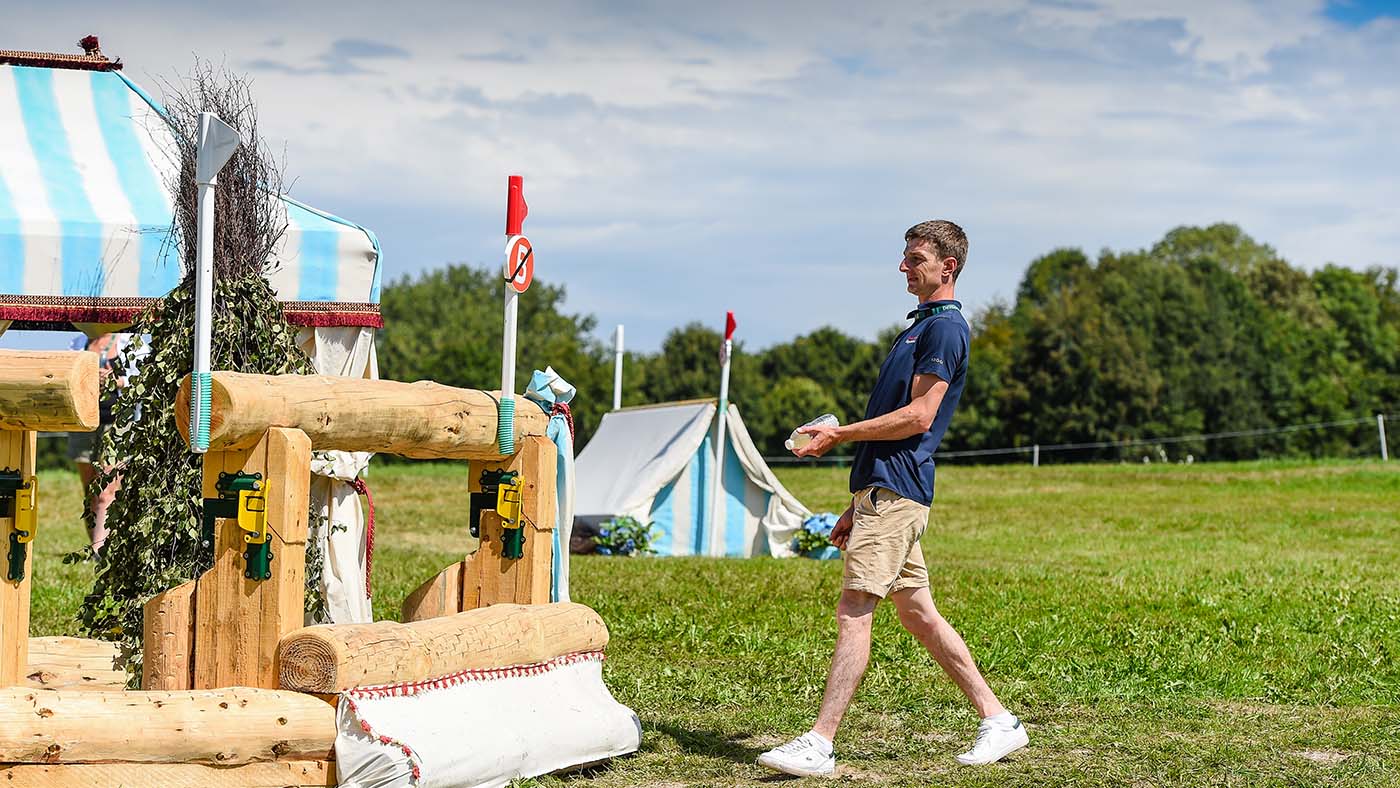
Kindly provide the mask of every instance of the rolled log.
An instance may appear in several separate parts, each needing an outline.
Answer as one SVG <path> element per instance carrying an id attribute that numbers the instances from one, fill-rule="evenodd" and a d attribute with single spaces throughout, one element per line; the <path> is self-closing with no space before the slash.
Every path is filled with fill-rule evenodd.
<path id="1" fill-rule="evenodd" d="M 275 690 L 244 688 L 174 692 L 136 691 L 80 692 L 0 688 L 0 763 L 71 763 L 86 762 L 203 763 L 224 765 L 297 758 L 328 759 L 336 734 L 335 707 L 314 696 Z"/>
<path id="2" fill-rule="evenodd" d="M 281 688 L 306 692 L 331 693 L 364 686 L 422 681 L 466 670 L 488 669 L 541 662 L 570 653 L 603 649 L 607 641 L 607 629 L 601 618 L 588 607 L 570 602 L 545 605 L 501 604 L 406 624 L 385 621 L 368 624 L 317 625 L 297 630 L 284 637 L 278 647 Z"/>
<path id="3" fill-rule="evenodd" d="M 299 428 L 310 437 L 313 450 L 373 451 L 418 458 L 495 459 L 501 457 L 497 436 L 498 393 L 450 387 L 427 381 L 412 383 L 316 375 L 267 376 L 216 371 L 211 380 L 210 449 L 225 450 L 251 448 L 270 427 Z M 545 436 L 549 418 L 541 409 L 516 398 L 515 437 Z M 178 428 L 188 442 L 190 377 L 183 379 L 176 403 Z"/>
<path id="4" fill-rule="evenodd" d="M 40 431 L 91 431 L 97 428 L 99 421 L 98 389 L 99 379 L 97 354 L 93 352 L 0 350 L 0 429 Z"/>

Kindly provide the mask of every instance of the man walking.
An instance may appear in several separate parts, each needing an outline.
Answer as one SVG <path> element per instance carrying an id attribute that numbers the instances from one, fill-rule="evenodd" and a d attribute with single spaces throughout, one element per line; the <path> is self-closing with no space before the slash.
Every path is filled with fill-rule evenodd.
<path id="1" fill-rule="evenodd" d="M 801 776 L 833 774 L 836 765 L 831 742 L 869 663 L 873 612 L 881 599 L 888 597 L 895 605 L 901 624 L 916 637 L 969 699 L 982 719 L 973 747 L 956 758 L 965 765 L 993 763 L 1029 743 L 1023 724 L 1002 706 L 981 675 L 960 635 L 941 617 L 933 602 L 920 544 L 934 494 L 934 454 L 952 418 L 966 381 L 970 331 L 953 291 L 966 260 L 968 244 L 963 230 L 949 221 L 923 221 L 908 230 L 899 270 L 905 274 L 908 292 L 919 299 L 918 307 L 907 316 L 915 322 L 898 336 L 881 367 L 863 420 L 839 427 L 814 426 L 802 429 L 813 437 L 797 456 L 821 456 L 841 442 L 858 442 L 849 481 L 853 499 L 831 534 L 832 542 L 845 551 L 843 590 L 837 608 L 838 634 L 824 696 L 813 730 L 758 757 L 759 764 L 780 772 Z"/>

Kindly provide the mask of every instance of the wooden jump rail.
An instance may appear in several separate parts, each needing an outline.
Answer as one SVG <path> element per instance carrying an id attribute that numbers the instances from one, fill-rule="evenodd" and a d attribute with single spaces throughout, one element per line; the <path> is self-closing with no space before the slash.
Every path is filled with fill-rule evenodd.
<path id="1" fill-rule="evenodd" d="M 316 450 L 376 451 L 421 458 L 472 458 L 470 492 L 482 492 L 486 474 L 515 474 L 519 479 L 519 522 L 508 523 L 501 513 L 488 508 L 479 514 L 480 549 L 427 582 L 405 602 L 405 621 L 452 614 L 501 602 L 535 604 L 549 602 L 556 506 L 554 445 L 545 435 L 549 419 L 542 410 L 522 401 L 515 414 L 516 450 L 512 456 L 500 455 L 496 427 L 498 395 L 424 382 L 406 383 L 325 376 L 269 376 L 216 372 L 212 377 L 210 448 L 204 459 L 203 484 L 207 512 L 217 498 L 228 502 L 211 523 L 212 567 L 197 579 L 153 597 L 145 607 L 143 687 L 150 690 L 207 689 L 231 686 L 279 688 L 278 642 L 302 624 L 311 451 Z M 176 406 L 176 421 L 184 431 L 188 426 L 189 380 L 185 379 Z M 515 558 L 507 548 L 508 524 L 524 539 Z M 233 486 L 252 487 L 247 504 Z M 258 511 L 239 516 L 256 498 Z M 271 555 L 258 564 L 254 553 Z"/>
<path id="2" fill-rule="evenodd" d="M 0 688 L 19 685 L 27 672 L 32 551 L 29 544 L 34 538 L 38 498 L 35 465 L 37 431 L 93 431 L 98 425 L 98 357 L 94 352 L 0 351 L 0 560 L 0 649 Z"/>
<path id="3" fill-rule="evenodd" d="M 214 373 L 210 450 L 204 457 L 203 487 L 211 564 L 198 578 L 154 597 L 145 607 L 143 692 L 114 690 L 112 680 L 51 690 L 22 685 L 28 666 L 29 555 L 26 551 L 22 579 L 0 582 L 0 774 L 8 785 L 70 786 L 100 784 L 235 785 L 334 785 L 335 710 L 324 695 L 367 684 L 418 681 L 454 671 L 501 668 L 603 649 L 608 632 L 597 614 L 582 605 L 549 604 L 555 507 L 556 453 L 546 434 L 548 416 L 522 401 L 515 413 L 515 453 L 501 455 L 496 426 L 499 394 L 427 384 L 316 376 L 267 376 Z M 482 546 L 414 591 L 404 605 L 404 622 L 302 627 L 312 450 L 393 452 L 407 457 L 471 459 L 470 493 L 482 495 L 509 483 L 519 510 L 473 497 Z M 98 375 L 96 354 L 0 351 L 0 471 L 32 484 L 36 431 L 89 431 L 98 425 Z M 17 532 L 16 507 L 0 505 L 0 548 Z M 181 431 L 188 426 L 188 379 L 176 404 Z M 514 550 L 508 549 L 507 526 L 519 525 Z"/>

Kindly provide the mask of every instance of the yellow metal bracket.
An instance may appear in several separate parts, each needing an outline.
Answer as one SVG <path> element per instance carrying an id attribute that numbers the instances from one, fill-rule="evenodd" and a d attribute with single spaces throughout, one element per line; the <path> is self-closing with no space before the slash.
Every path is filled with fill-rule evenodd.
<path id="1" fill-rule="evenodd" d="M 17 542 L 22 543 L 32 542 L 37 532 L 37 481 L 37 477 L 31 477 L 28 482 L 17 490 L 15 510 L 15 520 L 14 529 L 17 533 Z"/>
<path id="2" fill-rule="evenodd" d="M 251 544 L 265 544 L 269 539 L 266 515 L 265 484 L 262 490 L 238 490 L 237 524 L 244 533 L 245 542 Z"/>

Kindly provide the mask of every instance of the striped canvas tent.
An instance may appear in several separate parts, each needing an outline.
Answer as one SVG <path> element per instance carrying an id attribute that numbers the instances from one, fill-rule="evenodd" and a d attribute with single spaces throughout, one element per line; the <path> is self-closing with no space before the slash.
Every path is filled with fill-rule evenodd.
<path id="1" fill-rule="evenodd" d="M 160 298 L 177 284 L 182 272 L 170 234 L 173 214 L 169 186 L 178 169 L 175 141 L 156 101 L 120 72 L 120 64 L 99 55 L 72 56 L 0 51 L 0 331 L 6 327 L 64 329 L 75 324 L 125 325 L 153 299 Z M 298 325 L 379 327 L 380 254 L 375 236 L 365 228 L 283 197 L 289 225 L 269 276 L 291 322 Z"/>
<path id="2" fill-rule="evenodd" d="M 172 208 L 169 185 L 177 172 L 176 142 L 158 103 L 120 72 L 121 65 L 98 54 L 81 56 L 0 50 L 0 329 L 77 329 L 93 335 L 128 325 L 142 309 L 174 288 L 181 277 L 179 257 L 171 242 Z M 378 378 L 374 333 L 383 324 L 378 307 L 381 261 L 376 237 L 367 229 L 282 196 L 289 224 L 268 276 L 290 323 L 300 326 L 298 341 L 319 374 Z M 360 498 L 349 483 L 365 469 L 369 453 L 323 452 L 313 460 L 311 496 L 326 526 L 313 529 L 326 558 L 321 583 L 333 622 L 367 622 L 373 614 L 365 577 L 366 541 Z"/>
<path id="3" fill-rule="evenodd" d="M 576 463 L 575 521 L 591 525 L 612 517 L 625 515 L 656 524 L 661 536 L 653 545 L 661 555 L 698 555 L 744 557 L 759 555 L 792 556 L 791 540 L 804 519 L 812 514 L 782 486 L 759 454 L 735 405 L 729 404 L 722 484 L 722 526 L 712 529 L 707 509 L 714 463 L 714 426 L 717 407 L 713 400 L 626 408 L 606 414 Z"/>

